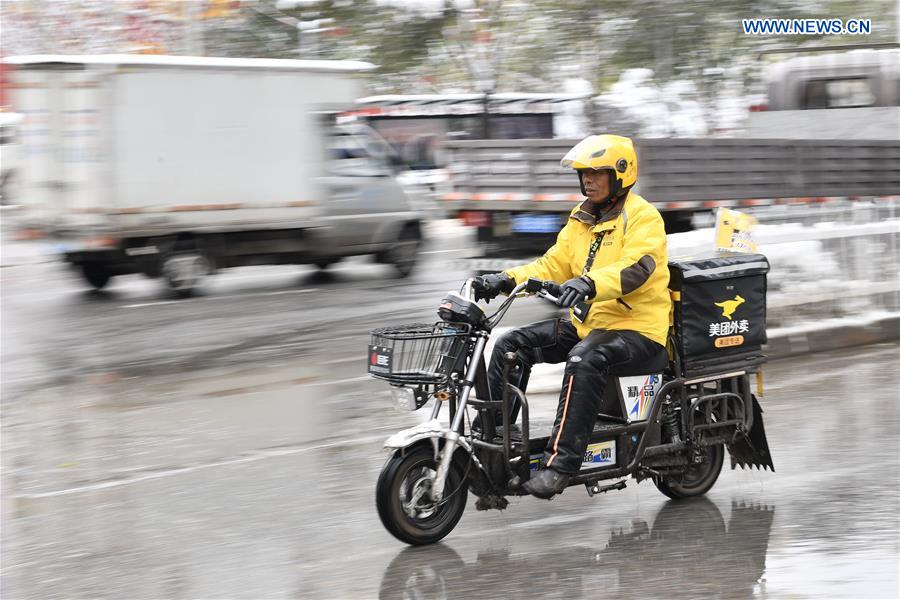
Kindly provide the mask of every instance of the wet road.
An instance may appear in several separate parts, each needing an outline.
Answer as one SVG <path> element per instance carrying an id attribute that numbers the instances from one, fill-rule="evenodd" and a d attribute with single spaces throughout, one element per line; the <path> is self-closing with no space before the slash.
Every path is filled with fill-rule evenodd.
<path id="1" fill-rule="evenodd" d="M 431 319 L 437 298 L 465 275 L 445 264 L 465 241 L 452 232 L 427 249 L 426 268 L 406 283 L 387 279 L 384 267 L 359 263 L 340 265 L 327 277 L 299 268 L 246 269 L 225 274 L 198 299 L 173 303 L 152 283 L 129 277 L 104 294 L 84 293 L 69 273 L 54 262 L 3 268 L 2 561 L 0 580 L 3 598 L 107 597 L 112 598 L 447 598 L 540 597 L 890 598 L 899 596 L 900 415 L 896 374 L 900 350 L 892 344 L 774 363 L 767 368 L 766 426 L 777 472 L 725 471 L 705 500 L 671 503 L 648 482 L 592 499 L 576 487 L 549 503 L 529 498 L 514 500 L 505 512 L 475 512 L 472 497 L 463 519 L 442 545 L 408 550 L 382 529 L 372 500 L 375 481 L 386 456 L 379 450 L 386 435 L 420 421 L 423 413 L 394 413 L 384 384 L 367 378 L 362 367 L 368 330 L 380 324 Z M 535 302 L 512 309 L 510 325 L 541 317 L 548 311 Z M 550 394 L 537 397 L 537 427 L 547 427 L 556 400 Z"/>

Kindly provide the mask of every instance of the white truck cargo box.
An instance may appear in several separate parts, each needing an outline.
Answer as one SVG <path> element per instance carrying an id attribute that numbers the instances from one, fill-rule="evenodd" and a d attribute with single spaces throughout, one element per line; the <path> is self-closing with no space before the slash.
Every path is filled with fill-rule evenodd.
<path id="1" fill-rule="evenodd" d="M 15 66 L 16 107 L 26 116 L 23 133 L 29 142 L 24 166 L 25 204 L 36 209 L 41 221 L 66 229 L 98 222 L 86 215 L 105 214 L 115 218 L 115 229 L 159 229 L 174 219 L 195 221 L 199 227 L 223 227 L 281 222 L 287 225 L 305 217 L 307 207 L 322 201 L 324 192 L 316 187 L 323 170 L 323 145 L 309 142 L 322 138 L 316 112 L 348 106 L 359 93 L 359 83 L 347 75 L 371 67 L 365 63 L 129 56 L 77 57 L 38 56 L 6 59 Z"/>

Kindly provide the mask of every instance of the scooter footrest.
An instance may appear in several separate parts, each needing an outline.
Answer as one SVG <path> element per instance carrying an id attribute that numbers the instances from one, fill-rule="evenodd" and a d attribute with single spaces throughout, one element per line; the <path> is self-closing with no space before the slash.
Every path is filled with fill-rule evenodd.
<path id="1" fill-rule="evenodd" d="M 598 494 L 614 490 L 620 490 L 625 488 L 627 484 L 625 480 L 623 480 L 613 484 L 601 486 L 598 482 L 590 483 L 586 483 L 585 485 L 588 495 L 591 497 Z"/>
<path id="2" fill-rule="evenodd" d="M 510 438 L 511 442 L 516 443 L 516 442 L 521 443 L 523 440 L 523 435 L 521 430 L 517 425 L 510 428 Z M 493 440 L 494 443 L 502 443 L 504 433 L 502 425 L 495 428 Z"/>
<path id="3" fill-rule="evenodd" d="M 593 431 L 597 433 L 621 428 L 623 425 L 623 423 L 611 420 L 604 419 L 600 418 L 594 423 Z"/>

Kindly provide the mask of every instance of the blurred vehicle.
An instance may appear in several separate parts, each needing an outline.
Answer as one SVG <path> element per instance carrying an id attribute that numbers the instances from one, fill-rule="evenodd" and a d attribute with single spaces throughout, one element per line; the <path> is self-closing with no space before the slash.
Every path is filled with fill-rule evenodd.
<path id="1" fill-rule="evenodd" d="M 900 140 L 800 140 L 778 139 L 754 140 L 717 138 L 636 139 L 640 176 L 636 191 L 653 203 L 663 216 L 668 234 L 690 230 L 694 213 L 721 207 L 746 207 L 813 202 L 825 197 L 894 196 L 900 188 Z M 579 193 L 578 179 L 559 165 L 560 158 L 579 140 L 472 140 L 446 143 L 452 172 L 453 191 L 440 197 L 446 212 L 476 229 L 481 257 L 471 260 L 472 271 L 497 271 L 522 263 L 520 259 L 539 255 L 552 244 L 576 204 L 585 198 Z"/>
<path id="2" fill-rule="evenodd" d="M 22 115 L 16 113 L 0 112 L 0 204 L 5 205 L 15 204 L 17 195 L 15 186 L 19 177 L 22 158 L 21 140 L 19 134 L 19 130 L 22 119 Z"/>
<path id="3" fill-rule="evenodd" d="M 581 106 L 588 96 L 583 94 L 496 93 L 486 97 L 482 94 L 420 94 L 371 96 L 358 99 L 354 108 L 342 116 L 368 124 L 396 149 L 406 168 L 397 177 L 426 209 L 441 211 L 436 199 L 452 190 L 451 172 L 448 167 L 444 144 L 451 140 L 488 138 L 495 139 L 551 139 L 561 131 L 571 130 L 573 124 L 572 105 Z"/>
<path id="4" fill-rule="evenodd" d="M 358 74 L 373 65 L 349 61 L 310 61 L 107 55 L 12 57 L 15 107 L 25 115 L 22 181 L 23 224 L 50 232 L 91 286 L 102 289 L 114 275 L 137 273 L 164 278 L 179 293 L 188 294 L 204 275 L 220 268 L 260 264 L 315 264 L 322 268 L 348 255 L 375 254 L 377 260 L 394 265 L 400 277 L 411 273 L 422 237 L 419 215 L 396 180 L 389 146 L 369 129 L 361 125 L 335 126 L 335 114 L 359 96 Z"/>
<path id="5" fill-rule="evenodd" d="M 863 49 L 790 59 L 773 65 L 768 74 L 768 104 L 755 106 L 749 116 L 748 133 L 740 138 L 637 138 L 641 177 L 636 191 L 653 203 L 664 217 L 668 234 L 692 230 L 694 214 L 719 207 L 749 207 L 820 202 L 823 198 L 892 197 L 900 187 L 900 49 Z M 499 271 L 538 254 L 552 243 L 576 202 L 583 200 L 572 177 L 557 162 L 576 140 L 548 139 L 460 139 L 446 142 L 442 148 L 451 176 L 452 190 L 439 196 L 443 212 L 476 229 L 479 257 L 469 261 L 472 272 Z M 612 110 L 597 98 L 591 111 L 594 124 L 611 124 L 615 132 L 640 129 L 621 109 Z"/>
<path id="6" fill-rule="evenodd" d="M 748 118 L 747 137 L 759 138 L 896 140 L 900 131 L 900 48 L 886 49 L 863 48 L 844 52 L 831 52 L 819 55 L 795 57 L 772 64 L 766 72 L 767 102 L 753 107 Z M 791 53 L 798 50 L 773 50 L 763 54 Z"/>

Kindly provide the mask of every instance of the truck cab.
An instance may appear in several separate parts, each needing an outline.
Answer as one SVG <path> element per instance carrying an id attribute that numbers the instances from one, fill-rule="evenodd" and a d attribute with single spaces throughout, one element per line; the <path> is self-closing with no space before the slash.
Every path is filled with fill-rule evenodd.
<path id="1" fill-rule="evenodd" d="M 877 49 L 863 48 L 842 52 L 833 51 L 823 54 L 790 58 L 770 65 L 766 72 L 766 103 L 756 106 L 748 116 L 747 136 L 753 138 L 895 140 L 900 129 L 900 48 Z"/>

